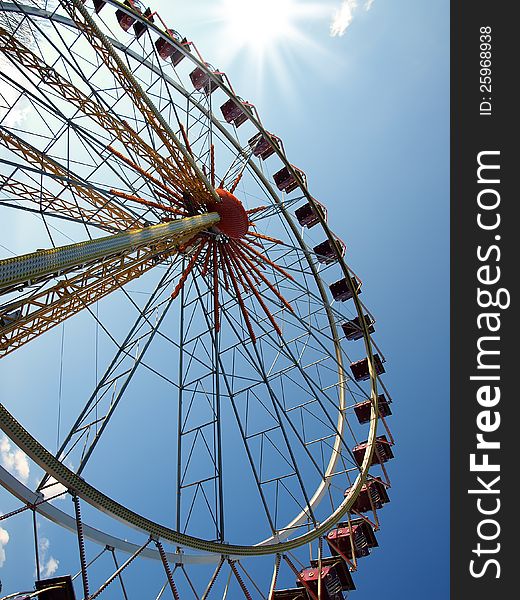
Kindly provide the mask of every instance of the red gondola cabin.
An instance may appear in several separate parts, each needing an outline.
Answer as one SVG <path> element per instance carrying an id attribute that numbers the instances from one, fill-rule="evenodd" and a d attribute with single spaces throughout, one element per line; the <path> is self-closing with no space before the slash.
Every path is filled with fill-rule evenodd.
<path id="1" fill-rule="evenodd" d="M 249 146 L 252 150 L 254 156 L 262 158 L 260 160 L 265 160 L 272 155 L 275 151 L 269 141 L 262 133 L 258 133 L 250 139 L 248 141 Z M 281 148 L 281 141 L 278 137 L 270 133 L 266 133 L 277 148 Z"/>
<path id="2" fill-rule="evenodd" d="M 300 225 L 304 227 L 311 228 L 320 222 L 319 213 L 326 222 L 327 216 L 327 212 L 324 206 L 314 199 L 316 206 L 316 210 L 309 202 L 295 210 L 295 215 Z"/>
<path id="3" fill-rule="evenodd" d="M 351 363 L 350 367 L 354 377 L 356 381 L 361 381 L 368 380 L 370 377 L 368 362 L 368 358 L 364 358 L 364 359 Z M 381 360 L 378 354 L 373 355 L 376 374 L 379 375 L 385 373 L 385 370 Z"/>
<path id="4" fill-rule="evenodd" d="M 288 167 L 284 166 L 281 170 L 274 174 L 273 178 L 278 189 L 287 193 L 289 193 L 300 187 L 300 184 L 295 176 L 289 171 Z M 306 177 L 305 173 L 293 165 L 291 166 L 294 170 L 300 177 L 304 184 L 306 184 Z"/>
<path id="5" fill-rule="evenodd" d="M 162 38 L 158 38 L 155 43 L 156 48 L 159 55 L 163 60 L 168 60 L 173 54 L 175 50 L 174 46 L 166 40 Z M 169 36 L 179 43 L 181 43 L 181 37 L 179 33 L 171 29 L 167 29 L 166 32 Z"/>
<path id="6" fill-rule="evenodd" d="M 371 410 L 372 404 L 370 400 L 366 400 L 358 403 L 354 405 L 354 411 L 360 424 L 368 423 L 370 420 Z M 392 413 L 389 403 L 384 394 L 380 394 L 378 397 L 378 409 L 380 416 L 385 417 L 390 416 Z"/>
<path id="7" fill-rule="evenodd" d="M 346 339 L 351 340 L 357 340 L 363 338 L 363 332 L 360 319 L 357 316 L 355 319 L 342 323 L 342 328 Z M 369 335 L 370 334 L 374 333 L 375 329 L 374 326 L 374 322 L 369 315 L 365 314 L 364 318 Z"/>
<path id="8" fill-rule="evenodd" d="M 326 566 L 322 565 L 321 574 L 322 585 L 321 592 L 321 600 L 344 600 L 342 589 L 342 585 L 335 566 Z M 318 581 L 321 576 L 317 567 L 310 567 L 300 572 L 300 576 L 309 587 L 316 596 L 318 592 Z M 304 585 L 299 579 L 297 583 L 300 587 Z"/>
<path id="9" fill-rule="evenodd" d="M 371 465 L 386 463 L 386 462 L 394 457 L 391 444 L 387 439 L 385 435 L 383 435 L 376 438 L 375 450 L 372 457 Z M 359 466 L 361 466 L 368 446 L 368 441 L 366 441 L 354 447 L 352 451 L 355 459 Z"/>
<path id="10" fill-rule="evenodd" d="M 94 0 L 93 5 L 94 3 L 94 9 L 96 13 L 97 14 L 103 9 L 106 4 L 106 1 L 102 0 Z"/>
<path id="11" fill-rule="evenodd" d="M 334 299 L 335 300 L 343 302 L 352 298 L 353 295 L 349 286 L 346 278 L 337 281 L 330 285 L 329 288 Z M 361 294 L 361 284 L 355 277 L 351 277 L 351 286 L 356 290 L 357 294 Z"/>
<path id="12" fill-rule="evenodd" d="M 369 480 L 363 486 L 351 509 L 361 513 L 371 512 L 373 510 L 378 510 L 382 508 L 384 504 L 390 502 L 390 500 L 387 492 L 387 488 L 379 478 L 376 478 Z M 346 497 L 349 492 L 349 488 L 344 492 Z"/>
<path id="13" fill-rule="evenodd" d="M 368 522 L 363 519 L 354 519 L 349 522 L 343 522 L 339 523 L 337 528 L 329 532 L 327 536 L 327 540 L 331 553 L 335 555 L 340 555 L 340 553 L 350 559 L 355 555 L 356 559 L 370 555 L 370 548 L 379 546 L 378 545 L 372 526 Z"/>
<path id="14" fill-rule="evenodd" d="M 70 575 L 56 577 L 37 581 L 36 580 L 35 585 L 36 590 L 44 590 L 47 588 L 53 587 L 56 588 L 48 591 L 43 591 L 38 594 L 38 598 L 41 600 L 76 600 L 76 598 L 72 582 L 72 579 Z"/>
<path id="15" fill-rule="evenodd" d="M 208 95 L 212 94 L 219 86 L 210 76 L 208 73 L 199 67 L 196 67 L 189 75 L 194 87 L 197 91 L 203 91 Z M 206 63 L 207 68 L 221 83 L 223 80 L 222 76 L 211 64 Z"/>
<path id="16" fill-rule="evenodd" d="M 342 557 L 338 556 L 331 556 L 329 557 L 323 557 L 321 562 L 323 567 L 328 566 L 333 566 L 335 569 L 340 580 L 343 591 L 352 591 L 356 589 L 351 573 L 346 563 Z M 317 568 L 319 561 L 316 559 L 311 560 L 311 567 Z"/>
<path id="17" fill-rule="evenodd" d="M 115 14 L 118 22 L 120 26 L 123 30 L 127 32 L 132 26 L 136 22 L 136 18 L 120 9 L 118 9 Z M 137 5 L 129 0 L 125 0 L 124 5 L 135 10 L 135 11 L 140 12 L 140 11 Z"/>
<path id="18" fill-rule="evenodd" d="M 180 50 L 175 47 L 171 57 L 171 61 L 174 67 L 175 67 L 185 58 L 185 54 Z M 183 47 L 186 52 L 191 53 L 190 45 L 186 37 L 181 39 L 180 43 Z"/>
<path id="19" fill-rule="evenodd" d="M 235 126 L 238 127 L 246 121 L 247 121 L 248 117 L 242 107 L 247 104 L 240 98 L 238 98 L 241 104 L 237 104 L 234 99 L 230 99 L 223 104 L 220 108 L 223 115 L 227 123 L 234 123 Z"/>
<path id="20" fill-rule="evenodd" d="M 338 255 L 330 241 L 328 239 L 313 248 L 319 262 L 323 264 L 330 264 L 336 262 L 338 259 Z M 346 246 L 344 242 L 338 238 L 335 238 L 336 245 L 340 256 L 344 256 L 346 250 Z"/>

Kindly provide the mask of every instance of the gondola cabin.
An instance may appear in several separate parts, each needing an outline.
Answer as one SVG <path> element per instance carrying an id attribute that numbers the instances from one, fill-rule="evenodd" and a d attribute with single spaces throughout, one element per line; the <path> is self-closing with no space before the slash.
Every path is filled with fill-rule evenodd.
<path id="1" fill-rule="evenodd" d="M 136 21 L 136 18 L 120 9 L 118 9 L 115 14 L 118 22 L 121 28 L 126 32 L 130 31 L 129 30 Z M 125 0 L 124 5 L 135 10 L 135 11 L 140 12 L 140 11 L 136 4 L 131 2 L 130 0 Z"/>
<path id="2" fill-rule="evenodd" d="M 354 405 L 354 411 L 359 423 L 363 424 L 370 422 L 372 403 L 369 399 Z M 378 411 L 380 416 L 385 417 L 390 416 L 392 413 L 389 402 L 384 394 L 380 394 L 378 397 Z"/>
<path id="3" fill-rule="evenodd" d="M 273 178 L 278 189 L 287 193 L 289 193 L 300 187 L 300 183 L 293 173 L 290 172 L 287 166 L 285 166 L 279 171 L 274 174 Z M 306 177 L 305 173 L 296 167 L 292 166 L 293 169 L 299 176 L 305 185 L 306 183 Z"/>
<path id="4" fill-rule="evenodd" d="M 233 123 L 237 127 L 238 127 L 247 121 L 248 117 L 244 110 L 243 111 L 243 106 L 247 104 L 240 98 L 238 98 L 240 105 L 233 99 L 230 99 L 223 104 L 220 108 L 224 118 L 227 123 Z"/>
<path id="5" fill-rule="evenodd" d="M 372 458 L 371 465 L 373 465 L 385 463 L 394 457 L 391 444 L 384 435 L 376 437 L 375 449 Z M 361 466 L 368 446 L 368 440 L 355 446 L 352 451 L 355 459 L 359 466 Z"/>
<path id="6" fill-rule="evenodd" d="M 342 324 L 342 328 L 346 339 L 351 341 L 356 340 L 363 338 L 363 332 L 360 319 L 357 317 L 352 320 L 347 321 Z M 364 319 L 369 334 L 373 334 L 375 330 L 374 326 L 374 322 L 369 315 L 365 314 Z"/>
<path id="7" fill-rule="evenodd" d="M 352 510 L 361 513 L 372 512 L 370 511 L 382 509 L 383 505 L 390 502 L 386 485 L 378 478 L 373 478 L 375 479 L 368 480 L 362 487 L 360 492 L 352 506 Z M 345 496 L 349 494 L 350 489 L 345 490 Z"/>
<path id="8" fill-rule="evenodd" d="M 321 574 L 321 600 L 344 600 L 342 589 L 342 585 L 336 569 L 333 565 L 329 566 L 322 565 Z M 300 572 L 300 577 L 309 587 L 312 592 L 316 595 L 318 594 L 318 584 L 320 577 L 319 569 L 314 567 L 310 567 Z M 297 584 L 300 586 L 304 585 L 302 581 L 298 580 Z"/>
<path id="9" fill-rule="evenodd" d="M 355 277 L 351 277 L 350 280 L 351 286 L 349 287 L 347 279 L 345 278 L 339 280 L 330 285 L 329 284 L 329 288 L 334 299 L 334 300 L 343 302 L 352 298 L 353 296 L 351 289 L 351 287 L 355 290 L 358 295 L 361 294 L 361 284 Z"/>
<path id="10" fill-rule="evenodd" d="M 336 251 L 331 243 L 328 239 L 314 247 L 313 249 L 319 262 L 323 264 L 330 264 L 335 262 L 338 260 L 338 252 L 342 258 L 346 251 L 346 246 L 344 242 L 338 238 L 335 238 L 336 247 L 339 252 Z"/>
<path id="11" fill-rule="evenodd" d="M 168 60 L 173 54 L 175 50 L 174 46 L 166 40 L 162 38 L 158 38 L 155 43 L 156 48 L 159 55 L 163 60 Z M 179 43 L 181 43 L 181 37 L 179 33 L 171 29 L 167 29 L 166 32 L 169 36 Z"/>
<path id="12" fill-rule="evenodd" d="M 324 206 L 314 199 L 315 207 L 309 202 L 295 210 L 295 215 L 299 224 L 303 227 L 311 228 L 320 222 L 320 215 L 326 222 L 327 218 L 327 212 Z"/>
<path id="13" fill-rule="evenodd" d="M 350 367 L 354 377 L 355 381 L 364 381 L 369 379 L 370 377 L 368 360 L 369 359 L 365 358 L 358 361 L 351 363 Z M 375 370 L 377 375 L 385 374 L 385 370 L 381 360 L 378 354 L 374 354 L 373 357 Z"/>
<path id="14" fill-rule="evenodd" d="M 341 556 L 331 556 L 329 557 L 323 557 L 321 561 L 322 568 L 331 566 L 334 567 L 339 578 L 341 585 L 343 591 L 352 591 L 356 589 L 353 579 L 347 564 Z M 311 568 L 317 568 L 319 561 L 316 559 L 311 560 Z"/>
<path id="15" fill-rule="evenodd" d="M 260 158 L 264 161 L 273 154 L 274 154 L 275 150 L 271 144 L 270 140 L 276 147 L 281 148 L 281 140 L 273 134 L 266 132 L 269 139 L 268 139 L 260 132 L 248 140 L 248 144 L 253 153 L 253 155 Z"/>
<path id="16" fill-rule="evenodd" d="M 365 519 L 354 519 L 349 522 L 340 522 L 337 528 L 329 532 L 326 539 L 330 550 L 333 555 L 343 555 L 350 559 L 354 557 L 359 558 L 370 555 L 370 548 L 379 546 L 372 527 Z"/>
<path id="17" fill-rule="evenodd" d="M 213 80 L 207 72 L 199 67 L 196 67 L 189 75 L 194 88 L 198 91 L 203 91 L 208 95 L 212 94 L 219 87 L 218 83 Z M 222 83 L 223 79 L 221 74 L 210 64 L 206 63 L 207 69 Z"/>

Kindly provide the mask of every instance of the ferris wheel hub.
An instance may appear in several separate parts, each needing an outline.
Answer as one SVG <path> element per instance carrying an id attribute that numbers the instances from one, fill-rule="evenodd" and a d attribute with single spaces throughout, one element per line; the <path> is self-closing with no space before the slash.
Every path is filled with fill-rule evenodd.
<path id="1" fill-rule="evenodd" d="M 233 239 L 239 239 L 245 237 L 248 232 L 250 223 L 248 215 L 241 201 L 230 192 L 221 188 L 215 190 L 221 201 L 218 203 L 209 202 L 207 208 L 209 212 L 215 212 L 219 214 L 220 220 L 216 227 L 220 232 Z"/>

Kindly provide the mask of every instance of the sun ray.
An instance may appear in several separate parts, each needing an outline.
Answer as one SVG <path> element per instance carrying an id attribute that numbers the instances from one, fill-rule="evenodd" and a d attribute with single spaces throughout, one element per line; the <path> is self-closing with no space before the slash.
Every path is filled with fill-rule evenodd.
<path id="1" fill-rule="evenodd" d="M 318 74 L 325 61 L 333 67 L 338 57 L 326 50 L 323 44 L 317 42 L 314 36 L 309 30 L 322 23 L 323 35 L 328 36 L 330 19 L 336 6 L 333 2 L 318 3 L 301 0 L 265 0 L 258 2 L 247 0 L 221 0 L 214 5 L 209 19 L 225 43 L 219 45 L 219 60 L 227 64 L 240 63 L 245 72 L 253 72 L 256 98 L 261 99 L 264 93 L 264 74 L 269 72 L 271 78 L 286 98 L 291 95 L 291 83 L 293 75 L 291 65 L 298 66 L 306 65 Z"/>

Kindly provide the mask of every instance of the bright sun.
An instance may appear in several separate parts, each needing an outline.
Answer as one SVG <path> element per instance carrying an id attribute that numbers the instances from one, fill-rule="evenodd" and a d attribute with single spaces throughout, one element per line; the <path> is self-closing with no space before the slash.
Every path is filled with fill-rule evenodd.
<path id="1" fill-rule="evenodd" d="M 256 97 L 262 94 L 264 74 L 268 72 L 289 98 L 291 89 L 292 65 L 296 62 L 312 70 L 319 69 L 323 62 L 332 60 L 319 41 L 316 32 L 327 31 L 327 23 L 332 12 L 330 0 L 298 0 L 220 0 L 215 2 L 211 11 L 213 23 L 217 24 L 219 60 L 228 65 L 236 60 L 246 67 L 250 73 L 254 71 L 253 79 L 257 88 Z"/>
<path id="2" fill-rule="evenodd" d="M 293 37 L 295 33 L 294 21 L 298 16 L 298 6 L 294 0 L 223 0 L 220 8 L 221 16 L 226 22 L 229 31 L 233 38 L 234 45 L 241 47 L 248 47 L 260 53 L 269 48 L 275 42 L 284 38 Z"/>

